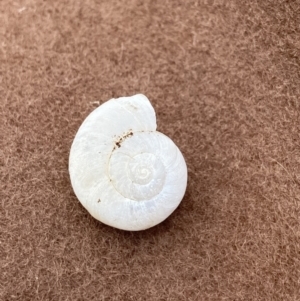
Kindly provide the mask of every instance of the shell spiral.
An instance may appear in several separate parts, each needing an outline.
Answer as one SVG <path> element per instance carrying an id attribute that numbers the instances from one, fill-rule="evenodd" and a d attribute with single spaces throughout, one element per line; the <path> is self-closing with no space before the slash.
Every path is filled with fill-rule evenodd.
<path id="1" fill-rule="evenodd" d="M 164 220 L 178 207 L 185 193 L 187 182 L 187 169 L 185 161 L 180 151 L 171 139 L 156 130 L 156 118 L 154 110 L 146 96 L 139 94 L 131 97 L 123 97 L 107 101 L 92 112 L 84 121 L 80 127 L 72 143 L 69 160 L 69 170 L 72 186 L 78 199 L 94 218 L 106 224 L 120 229 L 134 231 L 146 229 L 156 225 Z"/>

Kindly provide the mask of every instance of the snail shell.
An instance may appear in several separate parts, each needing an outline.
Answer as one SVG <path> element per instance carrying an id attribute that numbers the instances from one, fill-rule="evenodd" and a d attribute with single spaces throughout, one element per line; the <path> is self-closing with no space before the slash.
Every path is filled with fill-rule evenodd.
<path id="1" fill-rule="evenodd" d="M 171 139 L 156 130 L 156 118 L 154 110 L 146 96 L 139 94 L 131 97 L 124 97 L 109 100 L 97 108 L 84 120 L 75 137 L 71 147 L 69 159 L 69 170 L 72 186 L 77 197 L 81 203 L 94 218 L 106 224 L 119 229 L 134 231 L 146 229 L 156 225 L 164 220 L 178 207 L 185 193 L 187 182 L 187 167 L 181 152 Z"/>

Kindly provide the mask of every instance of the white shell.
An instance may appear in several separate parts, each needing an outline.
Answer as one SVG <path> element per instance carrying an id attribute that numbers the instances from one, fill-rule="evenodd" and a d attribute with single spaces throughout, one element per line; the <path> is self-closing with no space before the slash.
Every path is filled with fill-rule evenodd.
<path id="1" fill-rule="evenodd" d="M 185 193 L 187 182 L 187 167 L 181 152 L 171 139 L 156 130 L 156 118 L 154 110 L 146 96 L 139 94 L 131 97 L 124 97 L 109 100 L 96 109 L 84 120 L 75 137 L 71 148 L 69 160 L 69 169 L 72 186 L 77 197 L 82 204 L 94 218 L 106 224 L 120 229 L 134 231 L 146 229 L 156 225 L 164 220 L 178 207 Z"/>

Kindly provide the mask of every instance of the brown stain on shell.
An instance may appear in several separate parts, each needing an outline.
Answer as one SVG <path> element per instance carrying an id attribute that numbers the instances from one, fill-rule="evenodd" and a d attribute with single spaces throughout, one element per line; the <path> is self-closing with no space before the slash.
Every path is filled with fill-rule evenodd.
<path id="1" fill-rule="evenodd" d="M 120 137 L 119 138 L 115 143 L 115 145 L 113 149 L 113 152 L 116 148 L 120 148 L 123 141 L 124 143 L 125 139 L 129 138 L 129 137 L 133 136 L 133 132 L 130 128 L 130 130 L 122 136 Z"/>

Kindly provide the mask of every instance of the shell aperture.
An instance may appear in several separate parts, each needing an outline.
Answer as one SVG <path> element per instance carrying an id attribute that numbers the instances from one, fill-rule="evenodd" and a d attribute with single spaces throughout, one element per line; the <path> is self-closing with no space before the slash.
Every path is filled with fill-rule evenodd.
<path id="1" fill-rule="evenodd" d="M 81 203 L 93 217 L 102 222 L 113 227 L 125 230 L 134 231 L 143 230 L 155 226 L 164 220 L 178 207 L 185 193 L 187 182 L 187 169 L 185 161 L 181 152 L 171 139 L 156 130 L 156 118 L 154 110 L 147 97 L 141 94 L 128 97 L 123 97 L 109 100 L 90 113 L 79 128 L 71 147 L 69 159 L 69 171 L 73 190 Z"/>

